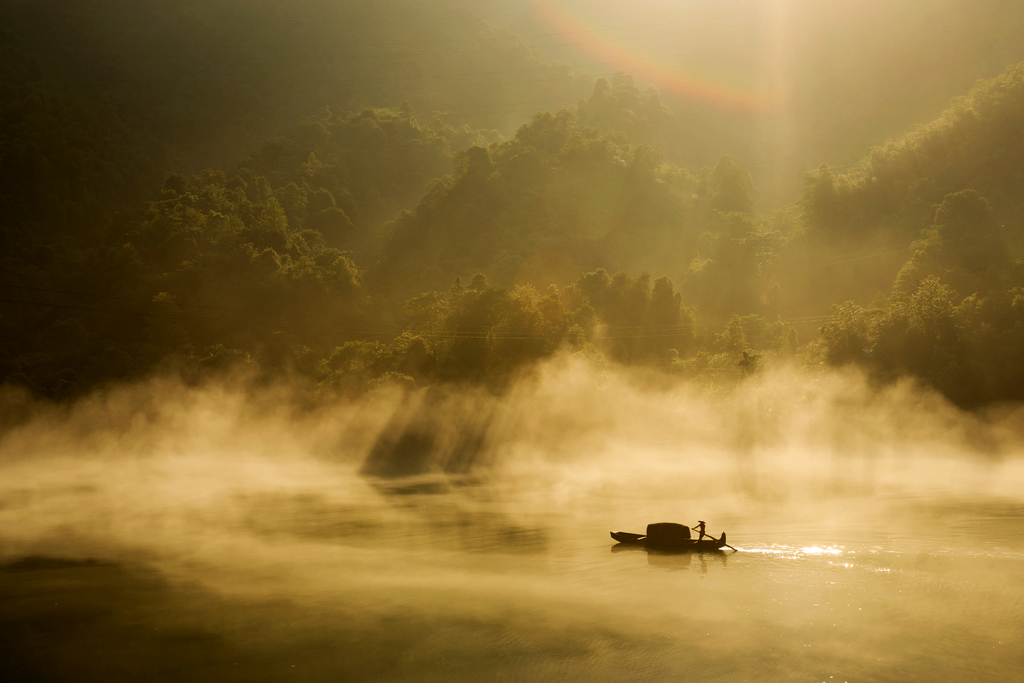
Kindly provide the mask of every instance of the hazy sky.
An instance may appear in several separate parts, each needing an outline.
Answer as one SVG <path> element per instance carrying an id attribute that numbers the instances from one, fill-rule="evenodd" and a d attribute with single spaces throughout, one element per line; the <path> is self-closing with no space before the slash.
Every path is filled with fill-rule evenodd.
<path id="1" fill-rule="evenodd" d="M 584 0 L 535 0 L 510 4 L 510 26 L 546 55 L 573 65 L 578 71 L 605 77 L 622 70 L 657 88 L 668 103 L 708 110 L 736 127 L 749 129 L 751 151 L 721 150 L 740 154 L 761 182 L 787 185 L 786 178 L 767 178 L 776 171 L 791 179 L 823 162 L 840 165 L 857 161 L 873 146 L 937 116 L 951 98 L 967 91 L 979 79 L 995 76 L 1008 65 L 1024 58 L 1024 38 L 1015 30 L 1024 14 L 1021 4 L 1004 0 L 916 0 L 896 3 L 873 0 L 841 0 L 824 3 L 813 0 L 724 0 L 719 2 L 661 1 L 638 3 Z"/>

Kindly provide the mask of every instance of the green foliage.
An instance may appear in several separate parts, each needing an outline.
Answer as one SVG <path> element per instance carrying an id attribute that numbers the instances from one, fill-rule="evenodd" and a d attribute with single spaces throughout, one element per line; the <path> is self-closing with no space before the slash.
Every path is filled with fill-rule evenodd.
<path id="1" fill-rule="evenodd" d="M 711 189 L 710 205 L 714 210 L 725 213 L 737 212 L 750 213 L 754 206 L 754 189 L 752 181 L 748 172 L 734 164 L 729 156 L 725 155 L 721 157 L 711 173 L 710 181 Z"/>
<path id="2" fill-rule="evenodd" d="M 470 288 L 464 288 L 459 279 L 447 292 L 426 292 L 407 301 L 404 307 L 406 330 L 390 344 L 349 341 L 321 363 L 318 372 L 322 384 L 344 391 L 363 390 L 389 373 L 397 373 L 417 383 L 446 382 L 480 382 L 497 388 L 537 362 L 561 350 L 594 356 L 603 351 L 619 362 L 671 364 L 693 349 L 694 336 L 692 312 L 681 305 L 681 297 L 668 278 L 659 278 L 652 284 L 645 274 L 634 279 L 621 272 L 613 277 L 601 270 L 586 274 L 561 290 L 552 284 L 543 294 L 526 285 L 509 289 L 488 286 L 484 277 L 477 273 Z M 756 326 L 757 320 L 743 321 Z"/>
<path id="3" fill-rule="evenodd" d="M 938 278 L 962 297 L 976 294 L 983 299 L 1015 287 L 1012 261 L 1024 254 L 1024 179 L 1018 167 L 1024 151 L 1019 134 L 1019 122 L 1024 119 L 1024 63 L 1008 68 L 1000 77 L 981 83 L 965 97 L 958 98 L 939 119 L 875 148 L 853 171 L 836 177 L 825 166 L 805 178 L 800 230 L 794 232 L 779 260 L 779 306 L 799 310 L 820 310 L 837 300 L 868 301 L 891 287 L 894 299 L 908 298 L 929 277 Z"/>
<path id="4" fill-rule="evenodd" d="M 960 294 L 979 293 L 985 294 L 1004 285 L 1004 275 L 1008 272 L 1009 263 L 1006 241 L 996 228 L 989 202 L 973 190 L 964 190 L 947 196 L 936 210 L 932 226 L 923 232 L 924 239 L 916 243 L 917 251 L 901 270 L 896 279 L 894 290 L 899 293 L 909 293 L 928 277 L 936 277 L 950 283 Z"/>
<path id="5" fill-rule="evenodd" d="M 803 202 L 805 221 L 811 233 L 825 239 L 857 237 L 863 239 L 882 228 L 896 235 L 912 237 L 926 226 L 931 217 L 930 207 L 943 201 L 944 197 L 969 188 L 988 198 L 1001 198 L 992 208 L 996 224 L 1024 215 L 1018 199 L 1024 192 L 1024 178 L 1018 170 L 1018 160 L 1024 156 L 1024 145 L 1019 134 L 1019 122 L 1024 113 L 1024 62 L 1009 68 L 999 77 L 980 84 L 966 96 L 956 99 L 940 118 L 909 133 L 875 148 L 852 172 L 836 178 L 824 167 L 815 175 L 807 176 Z"/>
<path id="6" fill-rule="evenodd" d="M 833 317 L 821 327 L 820 332 L 824 350 L 824 358 L 829 364 L 838 365 L 865 361 L 870 343 L 868 332 L 870 322 L 864 309 L 852 302 L 833 306 Z"/>
<path id="7" fill-rule="evenodd" d="M 404 307 L 408 328 L 391 343 L 350 342 L 339 348 L 321 363 L 318 373 L 324 385 L 347 391 L 364 389 L 390 373 L 410 378 L 413 382 L 477 382 L 499 386 L 538 360 L 549 357 L 559 349 L 580 350 L 588 345 L 584 333 L 564 305 L 556 288 L 552 287 L 543 296 L 528 286 L 510 290 L 487 286 L 483 277 L 474 278 L 474 288 L 466 289 L 458 282 L 447 292 L 428 292 L 409 300 Z"/>
<path id="8" fill-rule="evenodd" d="M 845 216 L 848 226 L 886 217 L 887 224 L 920 231 L 911 256 L 898 271 L 886 306 L 871 315 L 848 303 L 821 329 L 826 361 L 833 363 L 859 361 L 884 380 L 909 375 L 935 387 L 958 404 L 969 406 L 1023 398 L 1018 365 L 1024 351 L 1020 313 L 1014 305 L 1023 282 L 1019 259 L 1022 242 L 1019 226 L 1024 210 L 1022 178 L 1014 166 L 1024 152 L 1011 121 L 1024 119 L 1024 64 L 1009 68 L 1001 77 L 981 84 L 967 96 L 956 101 L 940 119 L 873 151 L 857 170 L 845 177 L 832 196 L 823 190 L 824 173 L 813 181 L 804 203 L 808 229 L 825 236 L 840 221 L 813 218 L 829 215 L 822 207 L 841 206 L 833 215 Z"/>
<path id="9" fill-rule="evenodd" d="M 492 287 L 485 287 L 480 289 L 454 290 L 444 299 L 445 309 L 442 316 L 429 328 L 413 330 L 433 335 L 440 377 L 449 380 L 483 379 L 507 377 L 518 368 L 550 355 L 563 345 L 576 349 L 584 340 L 557 296 L 557 291 L 548 291 L 543 297 L 530 287 L 520 287 L 510 290 Z"/>
<path id="10" fill-rule="evenodd" d="M 630 75 L 621 72 L 614 75 L 611 82 L 604 78 L 598 78 L 588 99 L 579 101 L 577 105 L 576 120 L 581 125 L 595 128 L 606 134 L 616 132 L 623 134 L 635 144 L 658 144 L 675 123 L 675 116 L 663 105 L 659 93 L 651 87 L 642 92 Z"/>
<path id="11" fill-rule="evenodd" d="M 884 309 L 868 312 L 851 302 L 836 307 L 834 318 L 821 328 L 824 360 L 832 364 L 863 363 L 882 380 L 890 380 L 903 376 L 911 376 L 934 387 L 958 404 L 969 407 L 992 402 L 1024 399 L 1021 364 L 1024 359 L 1024 298 L 1021 287 L 991 293 L 982 299 L 974 295 L 960 301 L 953 289 L 934 276 L 927 276 L 907 295 L 894 297 Z"/>
<path id="12" fill-rule="evenodd" d="M 594 84 L 589 98 L 578 100 L 576 107 L 576 120 L 580 125 L 596 128 L 602 135 L 612 135 L 635 146 L 646 145 L 656 149 L 670 162 L 689 168 L 699 168 L 720 158 L 722 150 L 729 150 L 749 156 L 749 143 L 743 140 L 731 130 L 729 118 L 720 111 L 711 112 L 692 106 L 666 105 L 658 91 L 651 87 L 643 88 L 637 85 L 631 75 L 619 72 L 610 79 L 598 78 Z"/>
<path id="13" fill-rule="evenodd" d="M 640 264 L 679 276 L 693 253 L 698 235 L 705 230 L 716 206 L 750 209 L 752 202 L 750 177 L 726 158 L 703 180 L 665 162 L 657 151 L 647 145 L 633 146 L 620 134 L 604 135 L 581 124 L 569 111 L 537 115 L 509 141 L 466 150 L 455 157 L 455 172 L 429 191 L 414 213 L 404 214 L 391 224 L 391 235 L 380 262 L 369 273 L 374 288 L 401 296 L 412 294 L 411 290 L 435 289 L 459 275 L 479 269 L 502 285 L 527 284 L 545 288 L 549 283 L 568 284 L 581 272 L 598 268 L 641 270 Z M 537 270 L 538 262 L 557 262 L 563 267 Z"/>
<path id="14" fill-rule="evenodd" d="M 1024 64 L 978 86 L 934 122 L 874 149 L 854 171 L 837 176 L 826 165 L 806 177 L 800 203 L 766 217 L 749 173 L 722 151 L 745 152 L 728 131 L 729 116 L 703 122 L 695 111 L 667 107 L 658 93 L 623 74 L 592 83 L 540 58 L 519 40 L 462 9 L 410 0 L 271 3 L 216 0 L 157 3 L 12 0 L 0 8 L 0 259 L 6 303 L 0 313 L 0 378 L 58 397 L 175 365 L 190 379 L 243 366 L 258 374 L 298 373 L 336 390 L 359 393 L 387 383 L 477 382 L 497 387 L 561 350 L 658 367 L 702 381 L 739 379 L 800 345 L 796 326 L 820 324 L 822 310 L 839 300 L 817 343 L 827 364 L 862 364 L 883 382 L 909 375 L 935 387 L 963 406 L 1021 398 L 1024 360 L 1024 179 L 1023 173 Z M 492 129 L 516 120 L 492 103 L 546 100 L 577 103 L 574 109 L 537 113 L 507 141 Z M 518 72 L 534 76 L 480 85 L 473 78 Z M 433 42 L 404 50 L 427 31 Z M 694 174 L 668 162 L 694 161 Z M 447 40 L 459 40 L 459 50 L 435 48 Z"/>
<path id="15" fill-rule="evenodd" d="M 258 189 L 263 183 L 248 185 L 243 181 L 226 179 L 223 173 L 208 172 L 193 178 L 172 177 L 162 199 L 151 203 L 143 223 L 127 235 L 140 260 L 150 268 L 150 283 L 173 298 L 197 306 L 254 311 L 272 318 L 273 324 L 313 331 L 308 319 L 328 316 L 339 322 L 353 319 L 355 306 L 361 292 L 360 271 L 344 252 L 327 246 L 318 231 L 291 227 L 285 210 L 275 193 L 264 197 Z M 232 340 L 253 339 L 252 331 L 217 329 L 216 334 L 225 334 Z"/>
<path id="16" fill-rule="evenodd" d="M 836 234 L 841 234 L 847 227 L 849 210 L 844 206 L 847 190 L 831 172 L 827 165 L 823 164 L 816 173 L 804 175 L 804 191 L 800 204 L 803 214 L 803 220 L 813 237 L 821 239 L 835 238 Z"/>
<path id="17" fill-rule="evenodd" d="M 779 230 L 774 230 L 765 222 L 756 220 L 744 213 L 715 213 L 711 221 L 712 230 L 701 235 L 699 257 L 691 262 L 684 288 L 688 298 L 694 302 L 704 314 L 717 319 L 724 319 L 737 312 L 755 314 L 777 314 L 776 303 L 770 295 L 774 284 L 778 278 L 776 263 L 787 242 Z"/>
<path id="18" fill-rule="evenodd" d="M 66 255 L 62 270 L 37 274 L 26 266 L 9 273 L 20 285 L 33 281 L 36 290 L 15 290 L 22 304 L 2 317 L 6 377 L 15 377 L 44 393 L 70 395 L 102 381 L 132 378 L 151 370 L 160 360 L 173 357 L 183 364 L 214 371 L 252 357 L 261 358 L 266 369 L 286 370 L 308 353 L 299 342 L 284 350 L 275 335 L 282 330 L 300 336 L 307 345 L 325 347 L 365 318 L 360 271 L 344 252 L 326 246 L 317 231 L 292 229 L 280 201 L 237 179 L 228 180 L 223 173 L 210 171 L 195 177 L 171 176 L 160 199 L 150 203 L 142 219 L 119 236 L 123 243 L 82 252 L 74 262 Z"/>
<path id="19" fill-rule="evenodd" d="M 644 273 L 632 280 L 626 273 L 619 273 L 612 277 L 603 268 L 585 275 L 563 296 L 576 304 L 574 313 L 588 325 L 584 328 L 590 340 L 604 347 L 612 358 L 621 362 L 637 362 L 654 357 L 667 357 L 672 349 L 678 354 L 689 353 L 694 343 L 694 320 L 692 311 L 682 306 L 682 295 L 676 291 L 672 282 L 664 277 L 655 280 L 652 287 L 649 276 Z"/>
<path id="20" fill-rule="evenodd" d="M 250 185 L 264 177 L 284 208 L 289 221 L 296 230 L 307 227 L 320 233 L 330 246 L 371 254 L 376 247 L 376 226 L 405 207 L 414 205 L 431 182 L 451 167 L 453 142 L 466 136 L 443 124 L 428 128 L 420 124 L 409 105 L 394 109 L 373 109 L 345 116 L 324 108 L 290 137 L 270 140 L 241 165 L 239 172 L 242 179 Z"/>

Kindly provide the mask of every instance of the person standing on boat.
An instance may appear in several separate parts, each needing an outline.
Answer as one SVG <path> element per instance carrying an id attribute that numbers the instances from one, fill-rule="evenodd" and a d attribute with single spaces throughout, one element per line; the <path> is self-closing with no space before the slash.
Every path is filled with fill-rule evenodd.
<path id="1" fill-rule="evenodd" d="M 705 533 L 705 521 L 699 519 L 698 525 L 691 528 L 693 530 L 699 531 L 699 536 L 698 541 L 702 540 L 706 535 L 710 538 L 714 538 Z"/>

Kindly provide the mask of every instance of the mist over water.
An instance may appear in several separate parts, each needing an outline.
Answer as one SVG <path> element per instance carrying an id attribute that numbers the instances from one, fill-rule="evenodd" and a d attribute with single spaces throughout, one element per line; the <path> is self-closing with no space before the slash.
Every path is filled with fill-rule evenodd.
<path id="1" fill-rule="evenodd" d="M 252 393 L 244 381 L 188 387 L 163 379 L 95 394 L 68 408 L 29 406 L 31 417 L 6 431 L 0 444 L 0 591 L 4 596 L 3 654 L 26 679 L 120 679 L 196 680 L 551 680 L 830 680 L 1017 680 L 1024 670 L 1022 596 L 1017 577 L 1024 563 L 1024 471 L 1019 408 L 967 414 L 909 383 L 876 390 L 858 373 L 774 371 L 716 391 L 560 356 L 498 397 L 476 389 L 410 392 L 385 387 L 363 399 L 304 405 L 289 388 Z M 649 521 L 695 522 L 700 517 L 716 536 L 725 530 L 738 553 L 664 555 L 613 547 L 609 530 L 642 531 Z"/>
<path id="2" fill-rule="evenodd" d="M 0 4 L 0 509 L 0 681 L 1012 681 L 1024 680 L 1024 141 L 1024 4 L 1007 0 L 720 0 L 716 2 L 576 0 L 182 0 L 178 2 L 13 0 Z M 610 539 L 657 522 L 698 523 L 728 546 L 713 552 L 664 552 Z"/>

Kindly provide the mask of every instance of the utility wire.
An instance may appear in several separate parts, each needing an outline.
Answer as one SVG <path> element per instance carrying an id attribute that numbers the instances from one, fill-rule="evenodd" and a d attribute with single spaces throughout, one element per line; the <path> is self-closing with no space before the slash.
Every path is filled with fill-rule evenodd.
<path id="1" fill-rule="evenodd" d="M 16 305 L 119 315 L 185 322 L 209 323 L 260 328 L 274 330 L 291 330 L 346 333 L 351 336 L 396 338 L 403 334 L 434 339 L 464 340 L 517 341 L 551 340 L 565 337 L 564 333 L 556 335 L 545 333 L 515 332 L 495 332 L 493 328 L 482 328 L 475 330 L 425 330 L 390 328 L 385 330 L 360 328 L 344 325 L 322 325 L 311 327 L 292 322 L 272 321 L 257 321 L 234 318 L 226 318 L 145 311 L 102 308 L 69 304 L 0 298 L 0 303 Z M 609 341 L 676 338 L 693 330 L 694 324 L 688 322 L 673 325 L 627 326 L 602 325 L 608 332 L 595 331 L 593 339 Z M 816 324 L 834 319 L 834 313 L 808 316 L 781 318 L 775 321 L 790 325 Z M 106 299 L 152 304 L 161 302 L 146 302 L 142 300 L 101 295 L 82 295 Z M 227 309 L 220 307 L 193 306 L 197 308 L 212 308 L 217 310 L 242 311 L 247 309 Z M 58 293 L 66 293 L 59 290 L 47 290 L 25 287 L 29 290 Z M 331 319 L 324 317 L 302 316 L 322 321 Z"/>
<path id="2" fill-rule="evenodd" d="M 120 309 L 110 309 L 58 303 L 30 301 L 0 298 L 0 303 L 120 315 L 191 322 L 204 322 L 267 328 L 275 330 L 284 329 L 310 330 L 310 328 L 292 323 L 287 323 L 168 314 L 151 311 L 135 311 Z M 392 329 L 387 331 L 379 331 L 347 327 L 340 326 L 324 326 L 312 328 L 317 331 L 330 332 L 335 331 L 364 336 L 398 336 L 403 333 L 424 337 L 475 340 L 549 340 L 564 335 L 552 335 L 544 333 L 502 333 L 485 330 L 475 331 L 444 330 L 440 331 L 424 330 L 426 331 Z M 595 339 L 635 339 L 675 337 L 681 332 L 685 332 L 690 326 L 685 324 L 676 332 L 663 331 L 646 334 L 637 333 L 623 334 L 596 334 Z"/>
<path id="3" fill-rule="evenodd" d="M 73 296 L 88 297 L 153 305 L 160 305 L 172 307 L 179 307 L 253 314 L 264 315 L 265 311 L 218 306 L 159 301 L 127 297 L 81 292 L 73 292 L 65 290 L 49 289 L 19 285 L 1 284 L 0 288 L 4 287 L 46 293 L 63 294 Z M 297 317 L 314 317 L 312 316 L 300 315 Z"/>
<path id="4" fill-rule="evenodd" d="M 188 322 L 200 322 L 259 327 L 276 330 L 284 329 L 303 330 L 309 330 L 310 328 L 293 323 L 258 321 L 172 314 L 152 311 L 135 311 L 123 309 L 112 309 L 57 303 L 20 300 L 0 298 L 0 303 L 99 313 L 114 315 L 122 315 Z M 394 335 L 394 331 L 383 332 L 370 330 L 365 330 L 338 325 L 334 326 L 311 328 L 316 331 L 332 331 L 347 332 L 355 335 L 378 336 Z"/>
<path id="5" fill-rule="evenodd" d="M 157 302 L 144 299 L 53 289 L 8 284 L 0 286 L 37 292 L 79 296 L 170 307 L 182 307 L 264 315 L 264 312 L 249 309 L 166 302 Z M 641 325 L 631 326 L 602 323 L 603 326 L 620 333 L 627 334 L 637 331 L 668 332 L 674 330 L 687 330 L 692 328 L 692 324 L 688 322 L 656 325 Z M 185 319 L 206 320 L 222 322 L 237 322 L 239 321 L 216 318 L 183 316 L 175 314 L 167 314 L 176 318 Z M 10 303 L 21 303 L 29 305 L 51 305 L 44 302 L 35 302 L 4 300 Z M 108 309 L 83 309 L 100 312 L 118 313 L 123 311 Z M 328 319 L 321 316 L 302 315 L 301 317 L 318 320 Z M 486 330 L 468 331 L 468 334 L 487 334 Z M 418 334 L 440 334 L 432 332 L 422 332 L 400 329 Z M 463 334 L 456 331 L 443 334 Z M 74 308 L 70 305 L 60 305 L 60 307 Z M 399 328 L 393 328 L 390 333 Z"/>
<path id="6" fill-rule="evenodd" d="M 474 330 L 424 330 L 391 328 L 386 330 L 378 330 L 339 325 L 322 325 L 312 328 L 294 323 L 275 321 L 258 321 L 165 313 L 154 311 L 137 311 L 45 302 L 19 300 L 2 298 L 0 303 L 109 314 L 188 322 L 213 323 L 244 326 L 276 330 L 284 329 L 327 332 L 342 332 L 357 336 L 396 337 L 406 333 L 415 336 L 436 339 L 514 341 L 549 340 L 564 336 L 545 333 L 513 332 L 498 332 L 485 328 Z M 674 325 L 634 326 L 618 326 L 603 324 L 607 332 L 596 331 L 592 338 L 600 340 L 632 340 L 673 338 L 691 331 L 694 326 L 688 322 Z M 780 318 L 777 322 L 793 325 L 823 322 L 833 319 L 834 315 L 823 315 L 792 318 Z M 126 301 L 140 302 L 140 300 L 96 295 L 100 298 L 110 298 Z M 241 309 L 220 309 L 225 310 L 245 310 Z M 330 319 L 321 317 L 321 321 Z"/>

